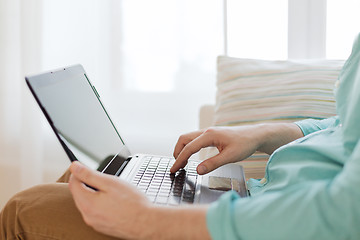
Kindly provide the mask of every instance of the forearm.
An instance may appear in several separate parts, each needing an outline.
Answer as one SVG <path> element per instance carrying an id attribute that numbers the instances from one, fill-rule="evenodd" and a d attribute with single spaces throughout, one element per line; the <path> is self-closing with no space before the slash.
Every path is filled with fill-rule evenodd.
<path id="1" fill-rule="evenodd" d="M 260 124 L 257 130 L 259 133 L 259 144 L 258 151 L 264 152 L 270 155 L 278 148 L 284 145 L 304 136 L 301 130 L 296 124 L 292 123 L 271 123 L 267 124 Z"/>
<path id="2" fill-rule="evenodd" d="M 144 225 L 144 233 L 146 233 L 144 237 L 146 239 L 211 239 L 207 227 L 206 222 L 207 206 L 197 206 L 193 206 L 165 207 L 150 206 L 148 212 L 148 216 Z"/>

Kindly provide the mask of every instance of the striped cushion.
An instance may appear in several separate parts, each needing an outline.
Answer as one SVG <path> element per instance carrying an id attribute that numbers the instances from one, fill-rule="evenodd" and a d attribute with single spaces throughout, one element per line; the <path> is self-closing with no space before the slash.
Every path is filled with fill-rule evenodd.
<path id="1" fill-rule="evenodd" d="M 252 124 L 264 122 L 292 122 L 308 118 L 322 119 L 332 116 L 336 114 L 335 101 L 333 94 L 333 87 L 344 62 L 335 60 L 313 60 L 291 61 L 272 61 L 249 59 L 243 59 L 221 56 L 218 59 L 217 97 L 215 109 L 214 125 L 219 126 L 228 126 Z M 247 177 L 260 178 L 264 177 L 264 170 L 268 157 L 266 154 L 257 152 L 246 160 L 240 163 L 244 168 Z M 209 149 L 207 155 L 211 156 L 217 153 L 216 149 Z"/>
<path id="2" fill-rule="evenodd" d="M 333 87 L 344 62 L 336 60 L 313 60 L 291 61 L 272 61 L 249 59 L 243 59 L 220 56 L 218 62 L 217 97 L 214 124 L 220 126 L 224 126 L 248 124 L 263 122 L 292 122 L 308 118 L 322 119 L 336 114 L 335 101 L 333 94 Z"/>

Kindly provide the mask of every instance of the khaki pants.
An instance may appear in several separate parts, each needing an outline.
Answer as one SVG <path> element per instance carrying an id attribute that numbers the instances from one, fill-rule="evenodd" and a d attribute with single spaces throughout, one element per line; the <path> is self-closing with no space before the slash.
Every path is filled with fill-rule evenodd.
<path id="1" fill-rule="evenodd" d="M 71 172 L 67 171 L 55 184 L 45 184 L 37 186 L 16 194 L 6 205 L 0 214 L 0 240 L 21 239 L 79 239 L 116 239 L 111 237 L 106 236 L 95 231 L 90 227 L 85 224 L 80 214 L 75 205 L 67 183 Z"/>

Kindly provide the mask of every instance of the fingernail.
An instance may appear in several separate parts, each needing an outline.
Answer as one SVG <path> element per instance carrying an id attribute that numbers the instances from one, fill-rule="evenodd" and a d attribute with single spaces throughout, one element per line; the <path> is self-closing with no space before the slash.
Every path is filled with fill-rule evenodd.
<path id="1" fill-rule="evenodd" d="M 199 165 L 197 169 L 199 175 L 200 174 L 204 174 L 208 171 L 207 170 L 206 166 L 202 165 Z"/>

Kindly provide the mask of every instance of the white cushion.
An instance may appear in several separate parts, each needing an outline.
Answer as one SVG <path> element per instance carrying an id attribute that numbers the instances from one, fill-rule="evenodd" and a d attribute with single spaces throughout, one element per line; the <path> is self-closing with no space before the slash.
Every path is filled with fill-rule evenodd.
<path id="1" fill-rule="evenodd" d="M 333 86 L 343 65 L 344 61 L 336 60 L 314 60 L 284 61 L 273 61 L 250 59 L 244 59 L 220 56 L 218 60 L 217 96 L 214 120 L 214 125 L 222 126 L 237 125 L 264 122 L 291 122 L 309 118 L 321 119 L 336 115 L 335 102 L 333 94 Z"/>

